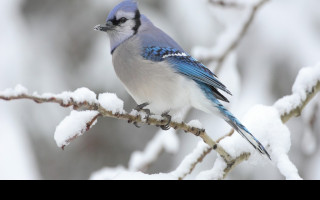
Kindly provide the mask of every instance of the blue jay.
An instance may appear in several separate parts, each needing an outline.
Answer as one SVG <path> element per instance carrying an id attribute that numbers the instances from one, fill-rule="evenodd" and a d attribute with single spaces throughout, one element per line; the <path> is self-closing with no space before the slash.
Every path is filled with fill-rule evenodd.
<path id="1" fill-rule="evenodd" d="M 147 17 L 141 14 L 135 1 L 131 0 L 124 0 L 111 11 L 107 18 L 105 26 L 97 25 L 94 29 L 105 32 L 109 35 L 114 68 L 117 75 L 128 92 L 138 104 L 137 109 L 155 113 L 167 117 L 170 123 L 170 114 L 174 113 L 186 106 L 190 106 L 208 113 L 217 113 L 233 128 L 242 136 L 257 150 L 262 154 L 266 155 L 270 158 L 268 153 L 263 146 L 232 113 L 227 110 L 219 101 L 230 102 L 221 92 L 231 95 L 231 93 L 208 68 L 185 52 L 173 39 L 153 24 Z M 163 130 L 169 128 L 168 126 L 162 126 Z"/>

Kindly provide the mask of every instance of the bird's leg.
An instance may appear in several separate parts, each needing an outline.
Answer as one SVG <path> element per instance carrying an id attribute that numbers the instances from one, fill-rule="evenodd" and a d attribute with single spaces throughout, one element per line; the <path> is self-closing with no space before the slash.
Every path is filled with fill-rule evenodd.
<path id="1" fill-rule="evenodd" d="M 142 111 L 146 113 L 146 117 L 145 118 L 147 121 L 147 123 L 151 114 L 151 111 L 149 109 L 145 109 L 145 107 L 149 105 L 149 103 L 142 103 L 144 104 L 137 105 L 136 108 L 133 109 L 139 112 Z M 140 127 L 137 122 L 132 123 L 134 124 L 137 128 L 141 128 Z M 131 123 L 131 122 L 128 121 L 128 123 Z"/>
<path id="2" fill-rule="evenodd" d="M 169 115 L 169 112 L 166 112 L 161 115 L 161 116 L 167 119 L 168 121 L 168 123 L 164 125 L 162 125 L 159 127 L 163 130 L 169 130 L 170 128 L 170 126 L 169 126 L 171 122 L 172 117 Z"/>

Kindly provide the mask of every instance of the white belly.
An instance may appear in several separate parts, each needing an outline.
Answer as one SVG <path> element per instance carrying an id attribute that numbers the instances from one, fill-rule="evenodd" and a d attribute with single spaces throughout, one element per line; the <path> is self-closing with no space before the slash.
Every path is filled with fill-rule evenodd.
<path id="1" fill-rule="evenodd" d="M 186 106 L 190 105 L 189 92 L 188 88 L 187 88 L 189 80 L 186 79 L 180 75 L 175 73 L 162 63 L 152 64 L 149 62 L 145 62 L 132 66 L 132 65 L 124 67 L 115 63 L 115 69 L 116 73 L 124 85 L 129 94 L 133 97 L 137 104 L 148 103 L 150 104 L 148 108 L 154 113 L 159 114 L 167 111 L 178 110 Z"/>

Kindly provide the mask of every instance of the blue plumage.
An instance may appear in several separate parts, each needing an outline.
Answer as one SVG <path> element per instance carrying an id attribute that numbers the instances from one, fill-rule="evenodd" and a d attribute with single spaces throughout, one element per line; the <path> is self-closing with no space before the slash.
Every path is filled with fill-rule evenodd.
<path id="1" fill-rule="evenodd" d="M 231 92 L 217 79 L 215 74 L 213 73 L 206 67 L 201 63 L 186 53 L 176 49 L 168 47 L 158 47 L 152 46 L 150 47 L 146 47 L 142 53 L 142 55 L 144 58 L 155 62 L 168 61 L 178 73 L 182 74 L 196 81 L 199 81 L 221 90 L 231 95 Z"/>
<path id="2" fill-rule="evenodd" d="M 116 15 L 119 10 L 126 12 L 134 12 L 138 9 L 137 4 L 135 1 L 129 0 L 124 0 L 124 1 L 117 5 L 109 14 L 106 21 L 112 20 Z"/>

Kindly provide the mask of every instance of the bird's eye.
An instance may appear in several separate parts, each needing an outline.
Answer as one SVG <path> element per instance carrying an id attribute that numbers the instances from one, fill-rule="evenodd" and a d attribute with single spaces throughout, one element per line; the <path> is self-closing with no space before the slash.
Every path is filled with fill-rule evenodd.
<path id="1" fill-rule="evenodd" d="M 121 18 L 120 18 L 119 22 L 121 23 L 125 23 L 128 19 L 124 17 L 123 17 Z"/>

